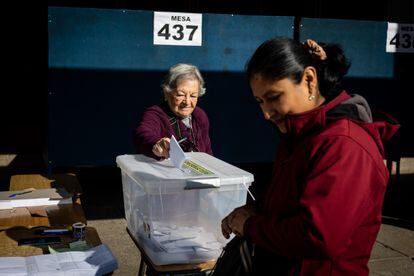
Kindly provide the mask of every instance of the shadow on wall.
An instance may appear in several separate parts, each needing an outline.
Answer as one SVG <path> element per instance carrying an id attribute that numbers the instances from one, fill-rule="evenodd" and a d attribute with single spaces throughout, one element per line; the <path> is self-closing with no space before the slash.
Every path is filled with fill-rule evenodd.
<path id="1" fill-rule="evenodd" d="M 397 79 L 378 79 L 350 78 L 345 78 L 343 84 L 344 86 L 350 94 L 359 94 L 366 98 L 370 106 L 373 111 L 382 111 L 387 113 L 396 119 L 401 124 L 400 133 L 400 143 L 399 147 L 401 152 L 400 156 L 414 156 L 414 144 L 410 141 L 414 141 L 414 122 L 412 119 L 412 101 L 413 95 L 406 92 L 410 88 L 408 81 Z"/>
<path id="2" fill-rule="evenodd" d="M 94 165 L 113 165 L 117 155 L 135 153 L 132 141 L 133 132 L 139 121 L 145 108 L 161 102 L 163 98 L 161 93 L 160 84 L 165 72 L 88 70 L 50 70 L 49 79 L 49 136 L 48 154 L 52 166 Z M 272 160 L 279 140 L 274 126 L 264 120 L 260 108 L 252 96 L 244 72 L 202 72 L 206 81 L 207 93 L 199 102 L 199 106 L 205 109 L 210 119 L 211 127 L 210 131 L 214 154 L 219 158 L 232 163 L 267 162 Z M 414 140 L 410 117 L 411 105 L 410 96 L 403 92 L 408 90 L 408 83 L 396 80 L 380 79 L 346 78 L 344 84 L 350 93 L 357 93 L 367 98 L 373 109 L 379 109 L 391 114 L 399 120 L 403 126 L 401 138 L 401 149 L 404 156 L 414 155 L 414 145 L 410 141 Z"/>
<path id="3" fill-rule="evenodd" d="M 50 70 L 49 79 L 49 134 L 49 158 L 52 166 L 91 165 L 95 166 L 115 164 L 116 155 L 135 153 L 132 141 L 133 132 L 139 121 L 145 108 L 163 101 L 160 85 L 165 72 L 118 71 L 86 70 Z M 274 127 L 264 120 L 259 107 L 250 92 L 244 73 L 202 72 L 206 82 L 207 94 L 199 100 L 199 106 L 205 109 L 210 119 L 210 133 L 213 144 L 213 151 L 216 156 L 228 162 L 259 162 L 272 160 L 278 139 Z"/>
<path id="4" fill-rule="evenodd" d="M 414 214 L 412 211 L 414 208 L 414 203 L 412 199 L 412 195 L 414 194 L 414 186 L 412 185 L 414 181 L 414 173 L 409 174 L 401 174 L 398 181 L 399 182 L 395 181 L 395 175 L 392 176 L 389 183 L 385 197 L 383 209 L 383 222 L 389 224 L 414 230 Z"/>

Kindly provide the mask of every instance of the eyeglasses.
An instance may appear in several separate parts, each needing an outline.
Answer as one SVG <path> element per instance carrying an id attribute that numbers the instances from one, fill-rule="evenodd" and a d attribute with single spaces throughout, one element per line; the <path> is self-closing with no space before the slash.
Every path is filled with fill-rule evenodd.
<path id="1" fill-rule="evenodd" d="M 183 91 L 176 91 L 172 93 L 173 97 L 178 100 L 182 100 L 188 97 L 186 96 L 189 95 L 190 99 L 194 99 L 194 100 L 198 98 L 199 97 L 199 93 L 197 92 L 187 93 Z"/>

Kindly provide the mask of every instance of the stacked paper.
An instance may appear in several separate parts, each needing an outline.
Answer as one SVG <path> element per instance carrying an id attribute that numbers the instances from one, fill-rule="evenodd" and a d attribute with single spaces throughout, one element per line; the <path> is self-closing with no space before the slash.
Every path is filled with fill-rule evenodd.
<path id="1" fill-rule="evenodd" d="M 118 265 L 117 261 L 110 250 L 106 245 L 103 244 L 85 251 L 76 251 L 53 254 L 42 255 L 26 257 L 0 257 L 0 275 L 17 275 L 21 276 L 44 275 L 51 275 L 56 276 L 65 275 L 101 275 L 109 273 L 117 269 Z"/>
<path id="2" fill-rule="evenodd" d="M 35 189 L 29 193 L 19 194 L 20 191 L 8 191 L 0 192 L 0 209 L 10 209 L 18 207 L 46 206 L 52 205 L 65 204 L 72 204 L 72 195 L 68 193 L 65 189 L 61 188 L 58 189 L 54 188 L 47 189 Z M 16 195 L 13 197 L 9 197 L 14 194 Z"/>
<path id="3" fill-rule="evenodd" d="M 222 245 L 212 233 L 205 231 L 204 227 L 194 226 L 189 227 L 183 226 L 179 226 L 157 222 L 153 222 L 154 229 L 151 237 L 159 248 L 169 253 L 186 252 L 196 252 L 216 250 L 221 249 Z"/>

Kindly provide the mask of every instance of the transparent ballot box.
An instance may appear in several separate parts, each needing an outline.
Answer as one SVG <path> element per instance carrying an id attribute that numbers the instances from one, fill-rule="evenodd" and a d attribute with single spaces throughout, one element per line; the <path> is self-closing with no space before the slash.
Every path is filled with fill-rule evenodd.
<path id="1" fill-rule="evenodd" d="M 223 247 L 228 241 L 221 235 L 221 220 L 234 209 L 245 204 L 249 186 L 253 181 L 252 174 L 205 153 L 193 152 L 186 154 L 191 162 L 191 166 L 199 166 L 201 172 L 208 172 L 208 174 L 197 174 L 174 167 L 169 159 L 160 161 L 141 155 L 121 155 L 116 158 L 117 165 L 121 168 L 125 214 L 129 231 L 139 243 L 151 260 L 156 265 L 197 263 L 215 259 L 219 256 Z"/>

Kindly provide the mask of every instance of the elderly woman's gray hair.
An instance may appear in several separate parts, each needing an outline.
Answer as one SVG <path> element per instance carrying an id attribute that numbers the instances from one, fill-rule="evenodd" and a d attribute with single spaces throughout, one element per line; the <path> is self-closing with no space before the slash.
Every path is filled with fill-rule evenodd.
<path id="1" fill-rule="evenodd" d="M 181 81 L 186 80 L 199 80 L 199 96 L 204 95 L 206 90 L 204 87 L 204 80 L 200 72 L 196 66 L 189 64 L 180 63 L 175 65 L 170 68 L 168 73 L 164 79 L 162 83 L 161 87 L 163 91 L 169 93 L 174 90 L 178 86 Z"/>

